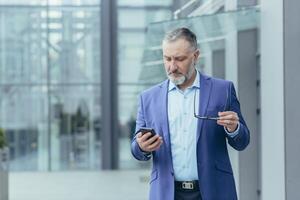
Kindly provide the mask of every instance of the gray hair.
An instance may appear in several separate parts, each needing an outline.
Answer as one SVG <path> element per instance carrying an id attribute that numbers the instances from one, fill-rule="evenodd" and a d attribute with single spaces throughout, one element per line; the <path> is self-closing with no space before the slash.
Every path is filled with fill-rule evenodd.
<path id="1" fill-rule="evenodd" d="M 164 37 L 163 41 L 167 42 L 171 42 L 175 41 L 179 39 L 184 39 L 189 42 L 192 48 L 197 49 L 197 40 L 196 36 L 190 29 L 183 27 L 179 28 L 178 28 L 166 33 Z"/>

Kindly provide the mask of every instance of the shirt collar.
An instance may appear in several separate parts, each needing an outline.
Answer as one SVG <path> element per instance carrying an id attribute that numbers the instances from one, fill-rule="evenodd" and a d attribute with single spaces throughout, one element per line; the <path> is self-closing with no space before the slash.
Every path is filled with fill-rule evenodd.
<path id="1" fill-rule="evenodd" d="M 200 89 L 200 83 L 199 81 L 200 77 L 200 73 L 197 69 L 196 72 L 196 76 L 194 81 L 192 85 L 187 88 L 195 88 Z M 179 89 L 173 82 L 169 81 L 168 91 L 170 91 L 174 89 Z"/>

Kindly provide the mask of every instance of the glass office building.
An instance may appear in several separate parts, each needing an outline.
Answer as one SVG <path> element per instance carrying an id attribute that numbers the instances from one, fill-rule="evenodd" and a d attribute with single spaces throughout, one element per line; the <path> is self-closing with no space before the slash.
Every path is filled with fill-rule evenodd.
<path id="1" fill-rule="evenodd" d="M 291 19 L 298 19 L 300 6 L 297 1 L 289 0 L 260 1 L 254 0 L 90 0 L 0 0 L 0 128 L 4 129 L 8 139 L 10 154 L 10 171 L 14 172 L 91 171 L 100 171 L 104 169 L 133 170 L 149 169 L 152 162 L 138 162 L 130 154 L 130 141 L 134 133 L 138 94 L 143 90 L 150 87 L 166 78 L 161 57 L 162 52 L 160 42 L 165 32 L 176 27 L 183 26 L 191 28 L 197 35 L 201 52 L 201 58 L 197 67 L 202 73 L 234 81 L 242 105 L 242 109 L 251 132 L 251 143 L 246 151 L 239 153 L 229 149 L 240 199 L 296 199 L 299 174 L 296 169 L 300 162 L 293 158 L 297 156 L 300 144 L 297 135 L 298 131 L 295 120 L 300 117 L 297 111 L 299 96 L 296 85 L 299 69 L 295 67 L 300 61 L 295 52 L 299 52 L 299 25 Z"/>
<path id="2" fill-rule="evenodd" d="M 102 144 L 102 121 L 103 117 L 101 99 L 101 60 L 102 52 L 107 50 L 101 48 L 101 1 L 58 1 L 28 1 L 24 4 L 20 1 L 1 3 L 1 111 L 1 126 L 5 129 L 8 136 L 11 162 L 9 169 L 19 171 L 27 170 L 36 171 L 54 170 L 101 169 L 103 151 Z M 135 161 L 129 153 L 130 145 L 130 139 L 134 131 L 137 101 L 137 96 L 140 91 L 163 80 L 165 75 L 162 65 L 160 43 L 164 32 L 177 26 L 188 26 L 194 30 L 200 39 L 201 46 L 203 53 L 200 66 L 209 73 L 215 68 L 204 62 L 209 58 L 204 54 L 213 51 L 224 53 L 225 35 L 232 31 L 255 28 L 257 24 L 256 11 L 241 13 L 228 13 L 217 16 L 195 17 L 190 20 L 181 20 L 158 22 L 172 19 L 176 2 L 177 6 L 185 2 L 161 1 L 133 1 L 119 0 L 116 6 L 118 19 L 117 34 L 117 54 L 118 64 L 117 68 L 118 118 L 119 127 L 118 132 L 119 143 L 118 168 L 136 168 L 143 164 Z M 224 63 L 221 70 L 219 76 L 224 79 Z M 232 22 L 231 26 L 225 25 Z"/>
<path id="3" fill-rule="evenodd" d="M 103 153 L 101 147 L 102 143 L 101 80 L 101 52 L 106 50 L 101 48 L 101 0 L 83 0 L 73 1 L 67 0 L 45 1 L 0 1 L 0 46 L 0 93 L 1 99 L 0 126 L 6 130 L 10 151 L 10 170 L 15 171 L 82 170 L 101 169 L 101 158 Z M 120 154 L 119 159 L 119 168 L 135 168 L 140 166 L 130 155 L 129 146 L 132 133 L 136 107 L 136 96 L 143 89 L 144 85 L 139 84 L 139 77 L 142 66 L 141 64 L 147 24 L 154 22 L 172 18 L 172 1 L 133 1 L 119 0 L 117 6 L 118 26 L 117 30 L 118 48 L 118 99 L 119 111 L 118 115 L 120 128 L 119 137 Z"/>

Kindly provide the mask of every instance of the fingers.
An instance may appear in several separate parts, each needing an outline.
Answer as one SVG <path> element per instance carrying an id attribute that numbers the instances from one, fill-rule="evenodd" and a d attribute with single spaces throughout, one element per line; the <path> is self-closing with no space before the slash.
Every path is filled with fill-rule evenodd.
<path id="1" fill-rule="evenodd" d="M 160 137 L 158 137 L 158 139 L 156 141 L 149 145 L 148 146 L 147 148 L 149 152 L 151 152 L 157 150 L 163 142 L 162 138 Z"/>
<path id="2" fill-rule="evenodd" d="M 218 113 L 219 117 L 219 120 L 222 121 L 230 123 L 233 121 L 239 121 L 239 117 L 238 117 L 237 113 L 231 111 L 227 111 L 225 112 L 220 112 Z"/>
<path id="3" fill-rule="evenodd" d="M 151 132 L 148 132 L 144 134 L 143 135 L 140 131 L 137 136 L 140 140 L 142 142 L 146 142 L 144 141 L 149 140 L 147 139 L 151 137 Z"/>
<path id="4" fill-rule="evenodd" d="M 148 133 L 142 134 L 140 131 L 137 136 L 137 142 L 141 149 L 146 152 L 151 152 L 157 150 L 163 142 L 162 137 L 161 137 L 157 134 L 151 137 L 151 132 L 146 132 Z"/>
<path id="5" fill-rule="evenodd" d="M 144 145 L 148 146 L 155 142 L 159 137 L 159 135 L 157 135 L 150 137 L 149 135 L 145 141 L 144 140 Z"/>
<path id="6" fill-rule="evenodd" d="M 217 122 L 218 124 L 223 126 L 230 132 L 232 132 L 236 130 L 239 120 L 237 113 L 230 111 L 226 111 L 224 112 L 220 112 L 218 113 L 219 117 L 219 121 L 218 119 Z"/>

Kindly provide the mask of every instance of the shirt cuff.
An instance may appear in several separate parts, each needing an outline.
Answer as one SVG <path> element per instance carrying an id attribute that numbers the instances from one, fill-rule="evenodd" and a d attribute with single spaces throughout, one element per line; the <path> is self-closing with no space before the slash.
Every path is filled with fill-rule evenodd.
<path id="1" fill-rule="evenodd" d="M 143 155 L 148 158 L 151 158 L 151 153 L 145 152 L 142 151 Z"/>
<path id="2" fill-rule="evenodd" d="M 237 135 L 238 135 L 240 126 L 239 121 L 236 129 L 234 132 L 228 132 L 228 131 L 224 126 L 224 129 L 228 136 L 233 138 L 234 137 Z"/>
<path id="3" fill-rule="evenodd" d="M 139 146 L 140 151 L 141 149 L 142 154 L 148 158 L 151 157 L 151 152 L 147 152 L 143 151 Z"/>

